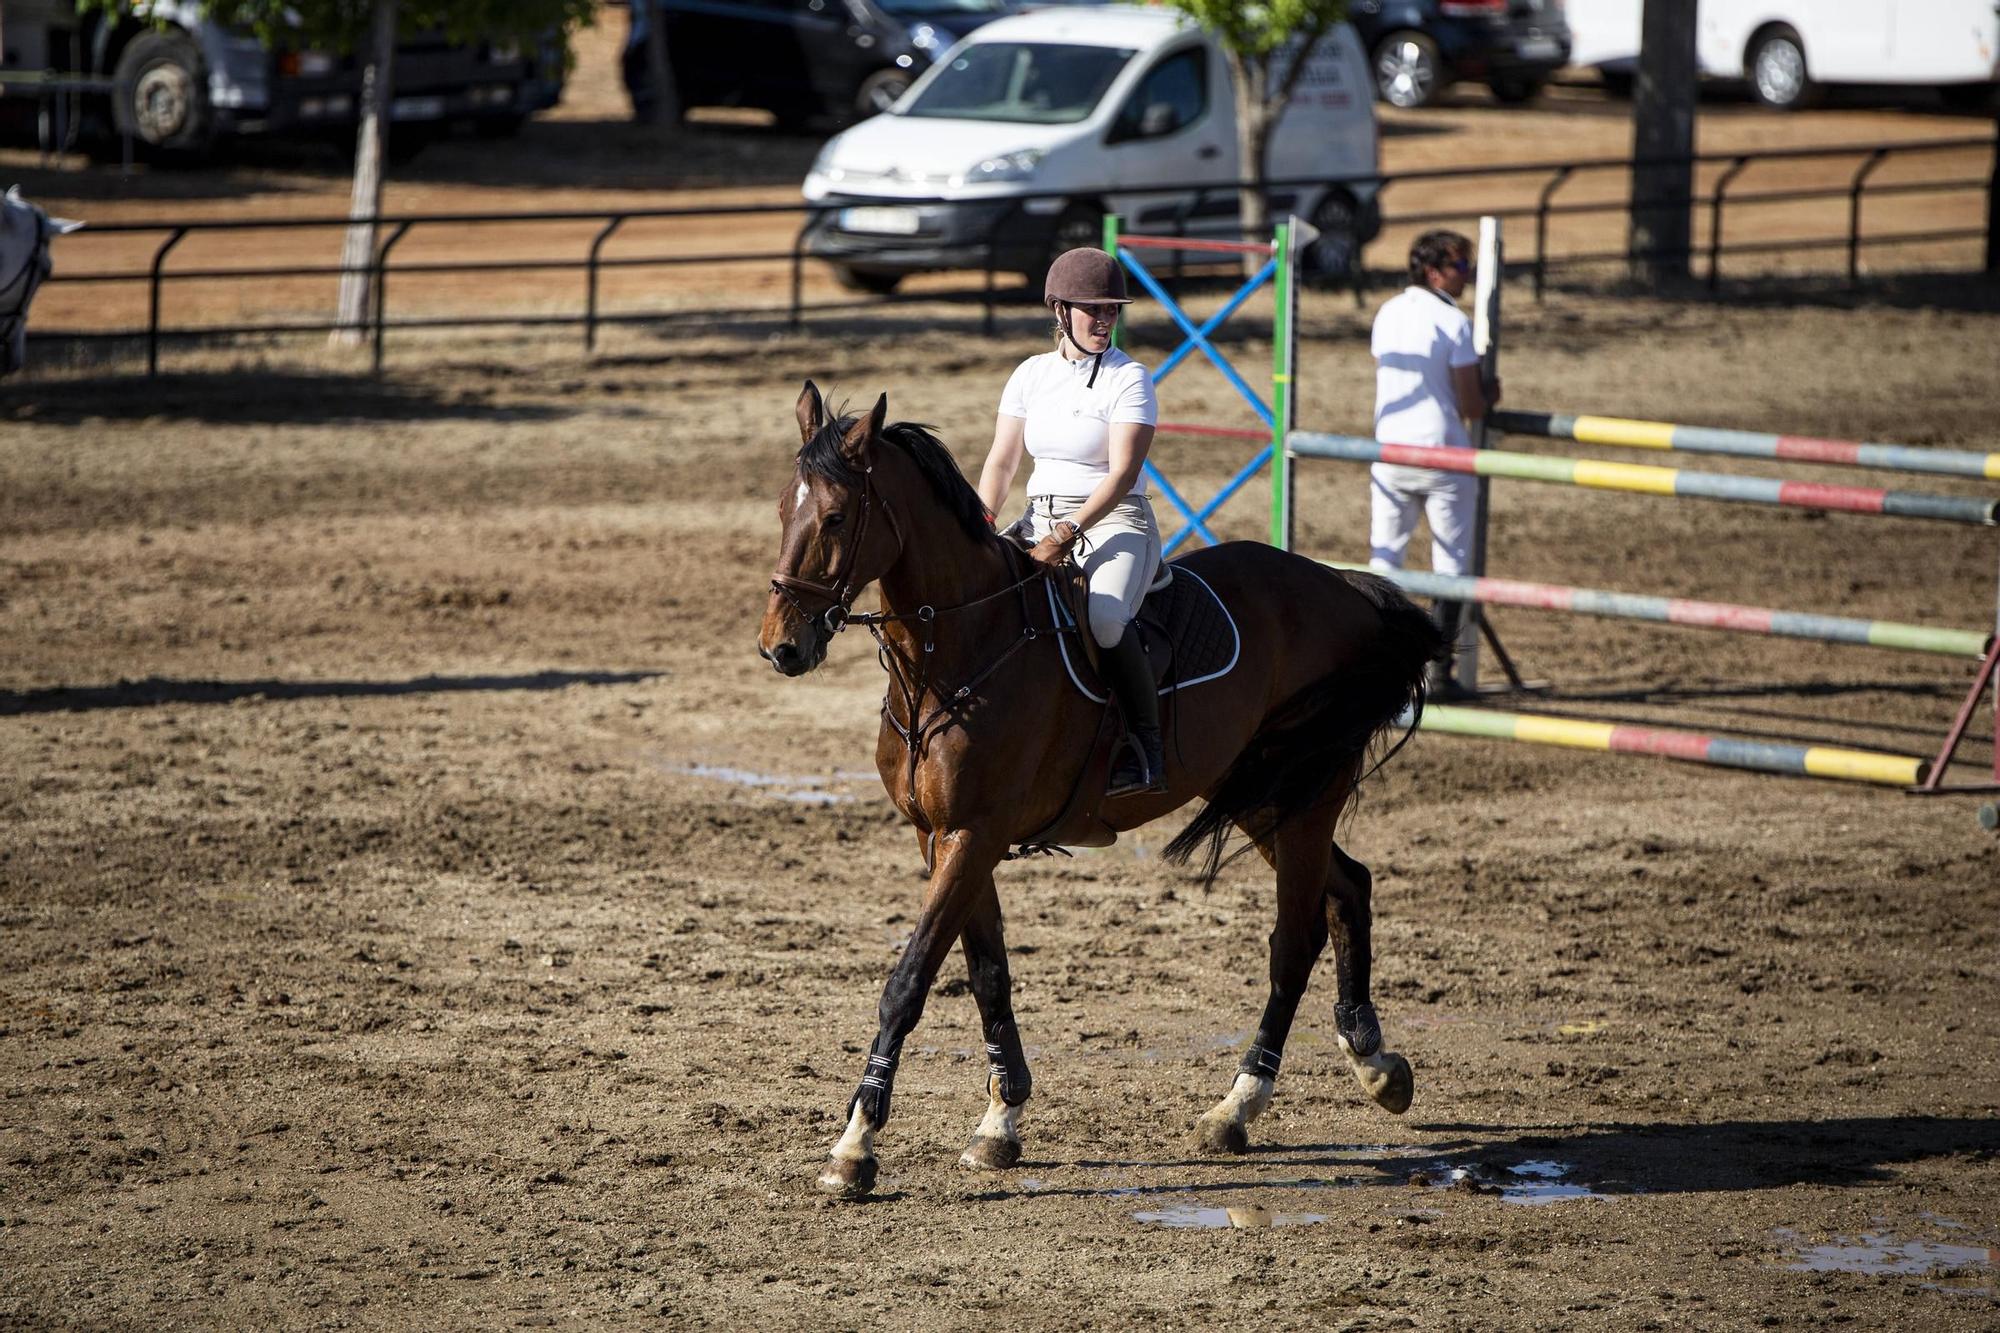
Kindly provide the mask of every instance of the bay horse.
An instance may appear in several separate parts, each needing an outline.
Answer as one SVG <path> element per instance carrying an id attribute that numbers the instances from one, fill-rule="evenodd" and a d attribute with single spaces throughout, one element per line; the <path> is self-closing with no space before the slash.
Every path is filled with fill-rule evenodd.
<path id="1" fill-rule="evenodd" d="M 962 945 L 988 1051 L 988 1108 L 960 1163 L 997 1171 L 1020 1162 L 1019 1115 L 1032 1087 L 1015 1017 L 994 869 L 1017 846 L 1099 845 L 1204 795 L 1207 804 L 1165 852 L 1180 863 L 1205 847 L 1205 873 L 1213 878 L 1234 829 L 1276 870 L 1277 902 L 1265 1011 L 1229 1093 L 1197 1122 L 1196 1141 L 1205 1152 L 1247 1151 L 1249 1125 L 1269 1106 L 1285 1042 L 1314 963 L 1330 938 L 1335 950 L 1337 1039 L 1364 1091 L 1392 1113 L 1408 1109 L 1415 1087 L 1408 1060 L 1385 1049 L 1370 995 L 1371 873 L 1335 843 L 1336 825 L 1365 773 L 1371 744 L 1406 708 L 1422 713 L 1426 669 L 1445 646 L 1431 618 L 1383 578 L 1337 572 L 1262 543 L 1234 542 L 1195 551 L 1174 562 L 1214 588 L 1236 622 L 1242 646 L 1229 675 L 1163 700 L 1169 755 L 1167 791 L 1102 798 L 1111 752 L 1104 708 L 1073 687 L 1054 641 L 1062 632 L 1041 589 L 1045 569 L 999 535 L 947 449 L 922 425 L 886 422 L 886 393 L 865 416 L 831 415 L 810 380 L 796 404 L 802 445 L 780 502 L 781 546 L 759 634 L 759 654 L 787 677 L 814 670 L 845 623 L 868 624 L 889 674 L 875 759 L 889 798 L 915 829 L 930 877 L 914 927 L 880 997 L 879 1028 L 819 1186 L 842 1197 L 866 1196 L 878 1176 L 873 1136 L 888 1121 L 899 1056 L 954 940 Z M 880 613 L 853 613 L 853 600 L 868 583 L 879 584 Z"/>

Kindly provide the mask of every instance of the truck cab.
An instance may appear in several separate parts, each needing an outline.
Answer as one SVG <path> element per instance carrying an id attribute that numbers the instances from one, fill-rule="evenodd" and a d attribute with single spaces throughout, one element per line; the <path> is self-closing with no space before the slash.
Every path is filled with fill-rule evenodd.
<path id="1" fill-rule="evenodd" d="M 78 12 L 71 0 L 5 0 L 0 7 L 0 69 L 11 77 L 0 88 L 8 98 L 50 95 L 42 89 L 62 88 L 74 101 L 71 132 L 101 145 L 126 137 L 139 149 L 198 157 L 224 138 L 237 135 L 352 136 L 359 120 L 360 58 L 293 46 L 270 47 L 252 34 L 211 22 L 195 0 L 149 0 L 114 13 Z M 398 125 L 421 132 L 463 122 L 490 134 L 514 130 L 533 112 L 554 104 L 562 87 L 561 43 L 460 45 L 433 34 L 407 40 L 397 48 L 391 116 Z"/>

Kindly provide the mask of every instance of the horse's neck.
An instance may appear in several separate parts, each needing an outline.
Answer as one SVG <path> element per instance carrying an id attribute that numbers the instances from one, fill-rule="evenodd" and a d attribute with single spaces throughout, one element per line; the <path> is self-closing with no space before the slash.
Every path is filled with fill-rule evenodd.
<path id="1" fill-rule="evenodd" d="M 889 627 L 906 649 L 921 651 L 927 637 L 938 652 L 955 656 L 969 642 L 988 638 L 993 618 L 1014 616 L 1014 598 L 991 597 L 1006 590 L 1019 576 L 1002 543 L 975 540 L 964 531 L 955 517 L 937 502 L 914 467 L 905 463 L 897 467 L 897 496 L 886 502 L 895 506 L 895 521 L 900 527 L 903 543 L 898 560 L 879 580 L 882 609 L 892 615 L 913 616 L 926 605 L 942 613 L 968 606 L 964 612 L 944 615 L 934 622 L 896 621 Z"/>

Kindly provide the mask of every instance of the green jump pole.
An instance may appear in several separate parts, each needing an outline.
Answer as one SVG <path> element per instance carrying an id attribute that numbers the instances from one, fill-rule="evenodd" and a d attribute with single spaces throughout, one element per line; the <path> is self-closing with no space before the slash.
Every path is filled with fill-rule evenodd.
<path id="1" fill-rule="evenodd" d="M 1114 213 L 1107 213 L 1102 220 L 1102 248 L 1113 257 L 1116 266 L 1119 249 L 1119 238 L 1121 230 L 1121 216 Z M 1123 316 L 1114 323 L 1110 340 L 1112 347 L 1122 347 Z"/>
<path id="2" fill-rule="evenodd" d="M 1272 394 L 1272 482 L 1271 543 L 1281 549 L 1290 549 L 1292 532 L 1290 471 L 1292 458 L 1286 444 L 1294 424 L 1293 372 L 1296 358 L 1296 309 L 1295 290 L 1296 258 L 1293 247 L 1297 229 L 1295 217 L 1275 227 L 1273 243 L 1275 256 Z"/>

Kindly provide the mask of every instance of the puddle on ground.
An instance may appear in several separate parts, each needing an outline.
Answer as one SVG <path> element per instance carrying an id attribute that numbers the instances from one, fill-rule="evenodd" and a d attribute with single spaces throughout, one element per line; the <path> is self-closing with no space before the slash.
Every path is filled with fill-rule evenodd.
<path id="1" fill-rule="evenodd" d="M 1497 1175 L 1483 1167 L 1449 1167 L 1433 1171 L 1420 1169 L 1409 1180 L 1418 1187 L 1497 1197 L 1502 1203 L 1523 1206 L 1542 1206 L 1559 1202 L 1584 1199 L 1606 1201 L 1616 1197 L 1611 1193 L 1567 1179 L 1574 1168 L 1567 1164 L 1538 1159 L 1509 1167 Z"/>
<path id="2" fill-rule="evenodd" d="M 1447 1190 L 1492 1196 L 1509 1205 L 1538 1206 L 1579 1199 L 1609 1201 L 1614 1195 L 1567 1178 L 1574 1169 L 1567 1164 L 1543 1160 L 1531 1161 L 1507 1168 L 1497 1179 L 1481 1168 L 1449 1167 L 1433 1159 L 1411 1174 L 1409 1183 L 1428 1190 Z M 1207 1205 L 1186 1203 L 1134 1212 L 1134 1221 L 1173 1228 L 1246 1229 L 1300 1226 L 1331 1220 L 1328 1214 L 1304 1211 L 1285 1211 L 1260 1203 Z M 1314 1191 L 1382 1183 L 1379 1179 L 1359 1178 L 1344 1180 L 1309 1179 L 1255 1183 L 1245 1192 Z M 1380 1159 L 1422 1157 L 1425 1150 L 1413 1145 L 1355 1145 L 1338 1150 L 1345 1156 Z M 1088 1191 L 1110 1197 L 1190 1192 L 1178 1187 L 1133 1187 Z M 1401 1210 L 1398 1221 L 1424 1222 L 1438 1215 L 1434 1209 Z M 1031 1190 L 1044 1187 L 1043 1181 L 1023 1182 Z"/>
<path id="3" fill-rule="evenodd" d="M 1855 1236 L 1839 1236 L 1829 1243 L 1811 1245 L 1790 1228 L 1780 1228 L 1773 1234 L 1794 1256 L 1782 1266 L 1790 1271 L 1818 1273 L 1849 1273 L 1874 1276 L 1958 1276 L 1977 1280 L 1977 1289 L 1989 1295 L 1994 1291 L 1992 1279 L 2000 1254 L 1994 1247 L 1945 1243 L 1919 1239 L 1904 1239 L 1887 1232 L 1870 1232 Z M 1934 1224 L 1963 1231 L 1964 1225 L 1939 1218 Z M 1943 1290 L 1953 1289 L 1937 1282 L 1925 1285 Z M 1978 1270 L 1969 1274 L 1958 1270 Z"/>
<path id="4" fill-rule="evenodd" d="M 698 763 L 664 763 L 660 766 L 670 772 L 735 785 L 765 792 L 777 799 L 800 804 L 829 805 L 853 802 L 858 798 L 850 793 L 828 790 L 828 786 L 841 785 L 860 780 L 874 781 L 878 775 L 871 772 L 837 770 L 827 776 L 785 775 L 768 774 L 729 766 Z"/>
<path id="5" fill-rule="evenodd" d="M 1330 1220 L 1327 1215 L 1315 1213 L 1291 1213 L 1277 1212 L 1263 1205 L 1248 1204 L 1216 1207 L 1182 1205 L 1164 1209 L 1136 1212 L 1134 1220 L 1170 1228 L 1259 1229 L 1312 1225 Z"/>

